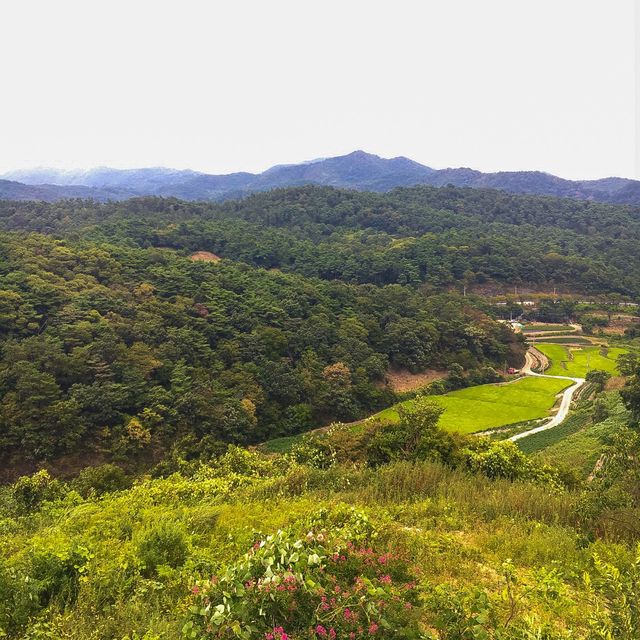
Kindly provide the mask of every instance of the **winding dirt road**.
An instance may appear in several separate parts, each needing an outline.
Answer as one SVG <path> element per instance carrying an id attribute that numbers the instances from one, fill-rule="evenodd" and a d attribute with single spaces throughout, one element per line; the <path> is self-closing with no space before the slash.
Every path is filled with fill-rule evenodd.
<path id="1" fill-rule="evenodd" d="M 563 422 L 567 415 L 570 409 L 571 402 L 576 391 L 586 383 L 585 378 L 576 378 L 565 376 L 559 376 L 542 374 L 534 372 L 531 368 L 541 361 L 548 363 L 545 356 L 533 348 L 530 347 L 525 356 L 525 366 L 521 369 L 521 373 L 528 376 L 543 377 L 555 379 L 569 380 L 574 383 L 563 391 L 560 407 L 556 415 L 550 418 L 547 422 L 537 427 L 510 437 L 509 440 L 515 441 L 533 434 L 550 429 L 557 426 Z"/>

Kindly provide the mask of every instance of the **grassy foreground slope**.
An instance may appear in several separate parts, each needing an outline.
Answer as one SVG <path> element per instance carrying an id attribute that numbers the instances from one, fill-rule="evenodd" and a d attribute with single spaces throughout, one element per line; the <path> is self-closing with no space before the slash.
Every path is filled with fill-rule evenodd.
<path id="1" fill-rule="evenodd" d="M 579 496 L 556 488 L 471 476 L 433 462 L 400 462 L 376 469 L 335 466 L 322 471 L 283 458 L 268 459 L 234 448 L 215 465 L 163 479 L 144 479 L 128 490 L 84 498 L 41 477 L 38 492 L 49 491 L 48 500 L 27 506 L 23 484 L 4 494 L 0 522 L 0 629 L 11 638 L 63 638 L 71 640 L 133 639 L 224 638 L 413 638 L 459 640 L 481 638 L 524 640 L 530 638 L 592 640 L 591 624 L 608 625 L 607 595 L 583 582 L 585 572 L 597 576 L 592 557 L 597 553 L 601 563 L 614 562 L 624 571 L 633 565 L 634 555 L 625 545 L 583 538 Z"/>
<path id="2" fill-rule="evenodd" d="M 593 473 L 596 466 L 621 426 L 628 423 L 630 416 L 620 399 L 618 392 L 609 392 L 599 396 L 596 402 L 597 411 L 589 410 L 589 403 L 583 403 L 562 425 L 546 432 L 540 432 L 518 442 L 518 446 L 526 453 L 533 453 L 535 458 L 547 464 L 568 466 L 585 479 Z"/>
<path id="3" fill-rule="evenodd" d="M 551 361 L 551 366 L 544 372 L 550 375 L 561 375 L 575 377 L 585 377 L 589 370 L 602 370 L 615 375 L 617 371 L 616 359 L 621 355 L 629 351 L 618 347 L 607 348 L 604 352 L 600 347 L 592 347 L 577 349 L 569 349 L 563 346 L 554 344 L 537 344 L 536 348 L 548 357 Z"/>
<path id="4" fill-rule="evenodd" d="M 474 386 L 432 398 L 445 410 L 440 419 L 440 426 L 449 432 L 472 433 L 516 423 L 546 417 L 555 403 L 557 394 L 571 384 L 569 381 L 541 378 L 528 377 L 509 384 Z M 396 408 L 392 407 L 379 413 L 375 417 L 385 420 L 397 421 L 398 415 Z M 400 404 L 407 407 L 414 401 L 410 400 Z"/>

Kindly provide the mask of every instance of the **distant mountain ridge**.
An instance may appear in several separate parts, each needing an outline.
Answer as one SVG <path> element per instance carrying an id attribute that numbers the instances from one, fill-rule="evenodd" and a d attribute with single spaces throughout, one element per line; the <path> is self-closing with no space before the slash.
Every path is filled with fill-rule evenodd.
<path id="1" fill-rule="evenodd" d="M 0 200 L 17 200 L 21 201 L 30 200 L 51 202 L 64 199 L 75 198 L 89 199 L 101 202 L 112 200 L 122 200 L 140 195 L 136 192 L 113 188 L 106 188 L 100 189 L 82 185 L 61 186 L 53 184 L 27 184 L 11 180 L 0 179 Z"/>
<path id="2" fill-rule="evenodd" d="M 118 200 L 145 195 L 172 196 L 188 200 L 221 200 L 241 197 L 250 193 L 283 187 L 316 184 L 341 188 L 382 192 L 395 188 L 419 185 L 442 186 L 450 184 L 461 187 L 498 189 L 517 194 L 531 194 L 586 199 L 615 204 L 640 204 L 640 181 L 614 177 L 597 180 L 573 181 L 560 178 L 544 172 L 532 171 L 486 173 L 467 168 L 434 169 L 402 156 L 388 159 L 362 151 L 355 151 L 346 155 L 295 164 L 277 165 L 259 174 L 244 172 L 216 175 L 188 170 L 174 170 L 161 167 L 123 170 L 102 167 L 89 170 L 65 171 L 42 169 L 12 171 L 0 176 L 0 199 L 53 201 L 65 198 L 88 198 L 100 201 Z"/>

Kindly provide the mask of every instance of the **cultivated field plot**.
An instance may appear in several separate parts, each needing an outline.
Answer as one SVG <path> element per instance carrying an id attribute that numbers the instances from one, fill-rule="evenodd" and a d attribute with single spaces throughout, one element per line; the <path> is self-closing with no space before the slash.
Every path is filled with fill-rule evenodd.
<path id="1" fill-rule="evenodd" d="M 576 329 L 570 325 L 564 324 L 552 324 L 536 323 L 526 324 L 522 331 L 523 333 L 540 332 L 553 332 L 557 333 L 561 332 L 566 333 L 572 333 L 576 331 Z"/>
<path id="2" fill-rule="evenodd" d="M 471 433 L 546 417 L 555 403 L 557 393 L 571 385 L 570 381 L 543 378 L 527 377 L 510 384 L 496 385 L 484 385 L 467 388 L 441 396 L 432 396 L 434 401 L 443 406 L 445 410 L 440 420 L 440 426 L 450 432 Z M 380 413 L 376 417 L 391 420 L 398 420 L 397 410 L 392 407 Z M 414 401 L 408 401 L 402 404 L 409 404 Z"/>
<path id="3" fill-rule="evenodd" d="M 619 356 L 628 352 L 622 348 L 610 348 L 603 350 L 598 346 L 572 349 L 561 345 L 537 343 L 536 348 L 551 360 L 551 366 L 544 373 L 551 375 L 561 375 L 575 377 L 585 377 L 587 372 L 594 369 L 603 370 L 615 375 L 617 371 L 616 361 Z M 602 354 L 606 352 L 606 356 Z"/>
<path id="4" fill-rule="evenodd" d="M 590 339 L 579 336 L 550 337 L 546 336 L 536 336 L 534 341 L 529 343 L 535 346 L 539 344 L 560 344 L 583 345 L 590 345 L 594 343 Z"/>

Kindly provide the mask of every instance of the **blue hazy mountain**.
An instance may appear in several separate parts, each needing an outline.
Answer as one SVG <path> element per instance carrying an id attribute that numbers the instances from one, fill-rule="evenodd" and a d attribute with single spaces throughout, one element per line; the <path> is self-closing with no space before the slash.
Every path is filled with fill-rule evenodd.
<path id="1" fill-rule="evenodd" d="M 277 165 L 259 174 L 244 172 L 216 175 L 193 171 L 162 168 L 149 168 L 121 170 L 102 167 L 88 170 L 64 171 L 43 168 L 8 172 L 0 177 L 0 198 L 53 200 L 72 197 L 90 198 L 101 201 L 123 199 L 140 195 L 172 196 L 189 200 L 219 200 L 240 197 L 252 192 L 306 184 L 317 184 L 358 190 L 387 191 L 394 188 L 418 185 L 444 186 L 449 184 L 462 187 L 499 189 L 514 193 L 558 196 L 621 204 L 640 204 L 640 181 L 621 178 L 581 181 L 566 180 L 544 172 L 532 171 L 485 173 L 467 168 L 434 169 L 404 157 L 386 159 L 363 151 L 356 151 L 346 155 L 296 164 Z"/>

